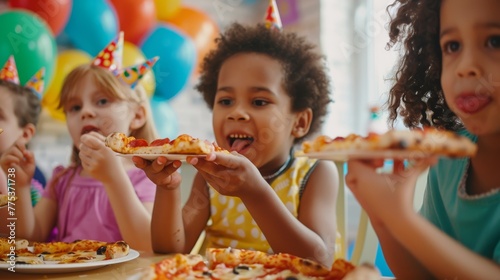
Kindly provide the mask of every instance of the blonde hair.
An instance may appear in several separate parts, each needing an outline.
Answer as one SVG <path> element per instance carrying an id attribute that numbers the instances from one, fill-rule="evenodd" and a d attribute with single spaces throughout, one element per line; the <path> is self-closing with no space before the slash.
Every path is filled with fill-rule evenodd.
<path id="1" fill-rule="evenodd" d="M 145 108 L 146 120 L 143 126 L 131 132 L 130 136 L 151 141 L 158 138 L 158 134 L 154 124 L 151 108 L 147 94 L 143 87 L 139 85 L 134 89 L 122 83 L 108 70 L 98 66 L 90 65 L 81 65 L 70 72 L 65 79 L 62 86 L 58 108 L 63 108 L 70 98 L 78 93 L 78 89 L 82 87 L 83 78 L 89 75 L 96 84 L 99 90 L 111 97 L 137 105 L 141 106 Z M 79 165 L 81 164 L 78 154 L 78 149 L 74 146 L 71 161 L 73 163 Z"/>

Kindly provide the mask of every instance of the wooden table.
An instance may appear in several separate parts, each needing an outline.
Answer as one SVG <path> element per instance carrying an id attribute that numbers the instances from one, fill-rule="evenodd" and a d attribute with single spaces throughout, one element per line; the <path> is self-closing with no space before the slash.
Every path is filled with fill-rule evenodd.
<path id="1" fill-rule="evenodd" d="M 87 279 L 92 280 L 96 279 L 109 280 L 126 280 L 127 278 L 140 279 L 135 277 L 130 277 L 133 275 L 138 275 L 142 272 L 151 264 L 170 256 L 168 255 L 162 255 L 146 252 L 140 252 L 140 256 L 133 260 L 124 263 L 114 264 L 99 268 L 80 272 L 58 273 L 32 274 L 16 272 L 12 272 L 5 270 L 0 270 L 0 279 Z"/>

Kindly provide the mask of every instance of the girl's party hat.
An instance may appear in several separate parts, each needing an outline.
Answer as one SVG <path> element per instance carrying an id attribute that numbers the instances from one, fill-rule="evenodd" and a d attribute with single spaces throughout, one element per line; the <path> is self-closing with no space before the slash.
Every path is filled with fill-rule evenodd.
<path id="1" fill-rule="evenodd" d="M 0 71 L 0 79 L 11 82 L 15 84 L 20 85 L 20 81 L 14 57 L 15 56 L 11 55 L 6 62 L 3 67 Z M 35 73 L 34 76 L 29 79 L 24 86 L 30 89 L 40 98 L 43 92 L 44 88 L 45 68 L 43 67 Z"/>
<path id="2" fill-rule="evenodd" d="M 281 31 L 282 29 L 282 24 L 277 5 L 275 0 L 270 0 L 269 3 L 266 14 L 265 19 L 265 26 L 269 29 Z"/>
<path id="3" fill-rule="evenodd" d="M 98 66 L 108 69 L 116 74 L 121 67 L 122 58 L 123 52 L 123 41 L 124 33 L 120 32 L 116 39 L 109 43 L 95 58 L 92 64 Z"/>
<path id="4" fill-rule="evenodd" d="M 156 56 L 151 59 L 149 59 L 143 63 L 132 66 L 122 69 L 118 75 L 117 76 L 119 79 L 127 84 L 129 84 L 131 88 L 134 88 L 137 84 L 143 77 L 154 65 L 159 58 L 160 57 Z"/>
<path id="5" fill-rule="evenodd" d="M 108 69 L 121 81 L 127 84 L 133 89 L 143 77 L 154 65 L 159 58 L 160 57 L 155 57 L 144 62 L 127 68 L 122 68 L 123 44 L 123 32 L 120 32 L 119 36 L 105 47 L 96 57 L 91 64 Z"/>

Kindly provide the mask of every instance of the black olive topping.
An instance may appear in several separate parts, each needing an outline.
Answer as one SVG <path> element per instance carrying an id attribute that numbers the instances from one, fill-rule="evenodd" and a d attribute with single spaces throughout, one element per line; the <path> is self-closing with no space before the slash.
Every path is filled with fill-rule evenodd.
<path id="1" fill-rule="evenodd" d="M 102 246 L 98 248 L 96 252 L 98 256 L 99 255 L 104 255 L 105 253 L 107 248 L 105 247 L 107 246 Z"/>
<path id="2" fill-rule="evenodd" d="M 299 279 L 293 276 L 289 276 L 284 279 L 286 280 L 297 280 Z"/>
<path id="3" fill-rule="evenodd" d="M 247 266 L 237 265 L 239 266 L 234 267 L 233 269 L 233 273 L 237 275 L 239 274 L 238 270 L 247 270 L 251 269 Z"/>

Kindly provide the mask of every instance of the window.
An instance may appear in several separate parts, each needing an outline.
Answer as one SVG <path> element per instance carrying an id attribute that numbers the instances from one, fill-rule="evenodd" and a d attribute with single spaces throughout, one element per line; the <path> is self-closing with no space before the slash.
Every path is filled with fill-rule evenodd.
<path id="1" fill-rule="evenodd" d="M 364 134 L 367 132 L 371 106 L 381 106 L 387 101 L 387 94 L 391 84 L 390 80 L 397 57 L 397 52 L 393 50 L 387 52 L 386 47 L 388 40 L 388 28 L 389 17 L 385 8 L 394 1 L 390 0 L 364 0 L 342 1 L 321 0 L 321 46 L 328 60 L 328 66 L 332 75 L 334 104 L 330 108 L 330 113 L 326 121 L 323 133 L 332 136 L 342 136 L 352 133 Z M 384 125 L 387 116 L 383 114 Z"/>

